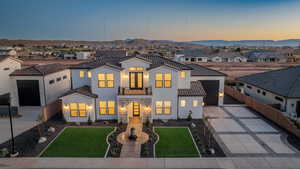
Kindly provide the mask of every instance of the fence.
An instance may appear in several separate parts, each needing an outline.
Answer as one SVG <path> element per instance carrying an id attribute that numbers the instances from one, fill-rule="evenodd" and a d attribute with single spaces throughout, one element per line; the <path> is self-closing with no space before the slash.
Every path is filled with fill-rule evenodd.
<path id="1" fill-rule="evenodd" d="M 62 112 L 62 105 L 61 100 L 56 100 L 58 101 L 55 101 L 51 103 L 46 106 L 44 106 L 42 111 L 43 113 L 43 121 L 47 121 L 48 120 L 55 115 L 60 112 Z"/>
<path id="2" fill-rule="evenodd" d="M 245 95 L 234 89 L 230 87 L 225 85 L 224 89 L 225 91 L 225 93 L 243 103 L 244 103 L 251 108 L 263 115 L 263 116 L 277 124 L 291 133 L 292 133 L 297 136 L 300 137 L 300 129 L 297 128 L 294 123 L 290 120 L 280 111 L 274 108 L 269 105 L 262 103 L 250 97 Z"/>

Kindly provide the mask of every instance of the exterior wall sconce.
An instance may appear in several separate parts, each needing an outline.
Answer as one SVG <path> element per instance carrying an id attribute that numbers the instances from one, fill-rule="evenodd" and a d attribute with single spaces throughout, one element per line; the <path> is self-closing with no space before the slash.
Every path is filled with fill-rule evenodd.
<path id="1" fill-rule="evenodd" d="M 219 92 L 219 97 L 224 97 L 224 92 Z"/>
<path id="2" fill-rule="evenodd" d="M 148 74 L 144 74 L 144 78 L 149 78 L 149 75 Z"/>
<path id="3" fill-rule="evenodd" d="M 202 102 L 202 106 L 205 106 L 205 104 L 206 103 Z"/>
<path id="4" fill-rule="evenodd" d="M 89 105 L 86 106 L 88 110 L 92 110 L 92 106 L 87 106 Z"/>
<path id="5" fill-rule="evenodd" d="M 69 105 L 65 105 L 62 107 L 66 110 L 69 110 Z"/>
<path id="6" fill-rule="evenodd" d="M 126 107 L 120 106 L 120 108 L 119 109 L 122 114 L 124 114 L 126 111 Z"/>
<path id="7" fill-rule="evenodd" d="M 123 78 L 127 78 L 130 77 L 126 74 L 123 74 L 122 77 Z"/>
<path id="8" fill-rule="evenodd" d="M 151 112 L 151 107 L 150 106 L 146 106 L 144 109 L 145 112 L 147 113 Z"/>

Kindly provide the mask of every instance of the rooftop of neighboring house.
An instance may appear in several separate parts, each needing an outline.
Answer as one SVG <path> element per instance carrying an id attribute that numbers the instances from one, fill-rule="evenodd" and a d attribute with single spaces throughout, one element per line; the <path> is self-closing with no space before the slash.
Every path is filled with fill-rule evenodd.
<path id="1" fill-rule="evenodd" d="M 96 53 L 96 55 L 94 56 L 99 57 L 125 57 L 127 52 L 125 51 L 127 50 L 97 50 Z"/>
<path id="2" fill-rule="evenodd" d="M 245 56 L 249 58 L 249 59 L 264 58 L 281 58 L 283 59 L 288 57 L 286 56 L 282 53 L 278 52 L 266 51 L 256 50 L 252 50 L 254 51 L 250 51 L 245 54 Z"/>
<path id="3" fill-rule="evenodd" d="M 221 72 L 205 67 L 198 64 L 188 64 L 186 65 L 190 67 L 194 70 L 191 71 L 191 76 L 227 76 L 227 75 Z"/>
<path id="4" fill-rule="evenodd" d="M 288 98 L 300 98 L 300 65 L 292 67 L 291 67 L 284 69 L 276 70 L 268 72 L 260 73 L 255 74 L 237 78 L 237 80 L 257 87 Z"/>
<path id="5" fill-rule="evenodd" d="M 9 75 L 11 76 L 44 76 L 49 74 L 58 72 L 66 69 L 68 68 L 64 65 L 56 63 L 52 64 L 40 65 L 35 65 L 28 67 L 17 70 L 16 70 Z"/>
<path id="6" fill-rule="evenodd" d="M 209 55 L 209 57 L 216 57 L 216 56 L 224 58 L 230 58 L 241 57 L 245 57 L 243 56 L 238 52 L 220 52 L 218 53 L 217 53 Z"/>

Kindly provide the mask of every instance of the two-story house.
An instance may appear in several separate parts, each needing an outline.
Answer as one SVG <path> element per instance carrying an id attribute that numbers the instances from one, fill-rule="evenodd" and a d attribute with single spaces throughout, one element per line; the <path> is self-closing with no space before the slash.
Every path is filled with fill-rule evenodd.
<path id="1" fill-rule="evenodd" d="M 136 56 L 114 57 L 101 57 L 94 61 L 82 63 L 71 67 L 72 90 L 66 93 L 61 97 L 63 109 L 63 114 L 66 121 L 71 122 L 80 122 L 115 119 L 121 122 L 127 123 L 131 117 L 139 117 L 144 121 L 149 120 L 150 122 L 154 119 L 180 119 L 187 118 L 190 113 L 193 118 L 198 119 L 202 118 L 203 114 L 203 106 L 206 105 L 205 98 L 209 97 L 212 103 L 216 105 L 222 105 L 224 93 L 224 74 L 201 66 L 192 66 L 173 61 L 159 56 Z M 210 83 L 205 87 L 201 83 L 206 81 Z M 209 89 L 205 92 L 205 88 Z"/>

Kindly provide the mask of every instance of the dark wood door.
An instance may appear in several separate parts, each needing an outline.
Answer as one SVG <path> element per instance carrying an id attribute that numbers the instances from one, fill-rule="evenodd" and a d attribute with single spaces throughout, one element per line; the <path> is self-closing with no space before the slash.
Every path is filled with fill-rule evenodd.
<path id="1" fill-rule="evenodd" d="M 133 102 L 133 116 L 140 116 L 140 104 L 137 102 Z"/>
<path id="2" fill-rule="evenodd" d="M 130 85 L 130 89 L 142 89 L 143 87 L 143 72 L 130 72 L 129 74 L 130 78 L 129 76 L 130 83 L 129 81 Z"/>
<path id="3" fill-rule="evenodd" d="M 219 85 L 219 81 L 217 80 L 201 80 L 202 85 L 206 93 L 206 97 L 204 99 L 205 104 L 208 105 L 218 105 L 218 101 Z"/>

